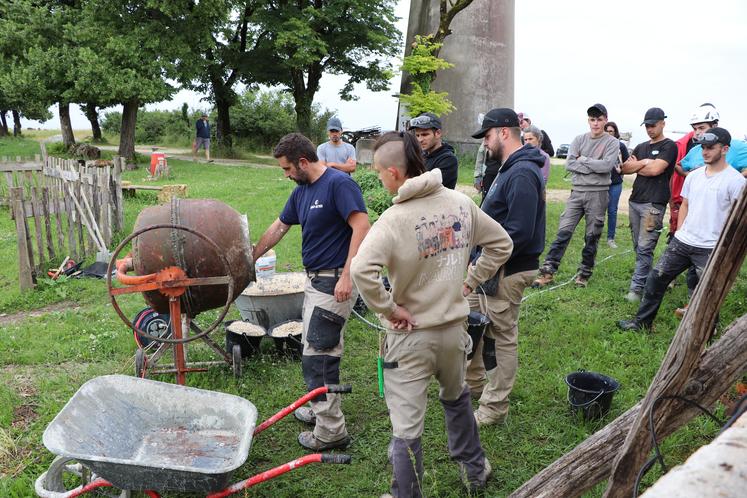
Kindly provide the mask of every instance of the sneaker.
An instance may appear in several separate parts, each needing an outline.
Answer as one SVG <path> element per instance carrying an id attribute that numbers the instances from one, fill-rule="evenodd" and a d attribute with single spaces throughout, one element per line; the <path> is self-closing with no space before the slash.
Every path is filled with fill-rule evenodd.
<path id="1" fill-rule="evenodd" d="M 680 308 L 675 309 L 674 313 L 677 318 L 682 319 L 684 316 L 689 306 L 689 303 Z"/>
<path id="2" fill-rule="evenodd" d="M 350 444 L 351 440 L 350 436 L 347 435 L 337 441 L 327 442 L 320 441 L 311 431 L 304 431 L 299 434 L 298 439 L 299 444 L 305 448 L 314 451 L 323 451 L 338 448 L 345 448 Z"/>
<path id="3" fill-rule="evenodd" d="M 478 428 L 483 426 L 503 424 L 505 423 L 507 416 L 492 417 L 485 415 L 477 409 L 473 413 Z"/>
<path id="4" fill-rule="evenodd" d="M 625 295 L 624 299 L 632 303 L 637 303 L 641 301 L 642 295 L 636 292 L 631 290 Z"/>
<path id="5" fill-rule="evenodd" d="M 610 248 L 614 249 L 618 249 L 618 245 L 616 243 L 614 239 L 609 239 L 607 240 L 607 244 Z"/>
<path id="6" fill-rule="evenodd" d="M 638 321 L 636 318 L 628 320 L 621 320 L 617 322 L 617 327 L 625 331 L 639 331 L 646 330 L 650 329 L 650 326 Z"/>
<path id="7" fill-rule="evenodd" d="M 581 288 L 585 288 L 589 285 L 588 284 L 589 277 L 585 277 L 580 275 L 577 275 L 575 279 L 575 285 Z"/>
<path id="8" fill-rule="evenodd" d="M 492 467 L 486 456 L 484 459 L 484 467 L 479 476 L 471 478 L 468 476 L 464 464 L 459 463 L 460 477 L 466 488 L 472 493 L 480 491 L 485 489 L 487 481 L 492 473 Z"/>
<path id="9" fill-rule="evenodd" d="M 294 417 L 298 420 L 306 424 L 315 425 L 316 421 L 315 415 L 312 410 L 312 409 L 308 407 L 302 406 L 294 411 Z"/>
<path id="10" fill-rule="evenodd" d="M 545 273 L 541 272 L 538 277 L 532 284 L 532 288 L 540 288 L 552 283 L 554 279 L 554 275 L 550 273 Z"/>

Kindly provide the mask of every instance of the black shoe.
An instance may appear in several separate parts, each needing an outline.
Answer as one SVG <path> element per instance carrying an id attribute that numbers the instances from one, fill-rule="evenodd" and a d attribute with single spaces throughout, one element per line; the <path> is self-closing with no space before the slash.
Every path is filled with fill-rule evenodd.
<path id="1" fill-rule="evenodd" d="M 617 322 L 617 326 L 621 329 L 627 331 L 637 331 L 648 330 L 650 327 L 634 318 L 629 320 L 621 320 Z"/>

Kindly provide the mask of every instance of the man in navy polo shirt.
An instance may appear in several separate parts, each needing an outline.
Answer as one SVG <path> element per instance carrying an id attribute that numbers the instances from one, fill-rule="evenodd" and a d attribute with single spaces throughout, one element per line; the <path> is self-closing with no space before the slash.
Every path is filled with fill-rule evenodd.
<path id="1" fill-rule="evenodd" d="M 308 276 L 304 291 L 302 372 L 309 391 L 327 384 L 339 384 L 339 368 L 343 347 L 343 335 L 347 319 L 357 298 L 350 275 L 350 264 L 370 226 L 365 205 L 360 188 L 349 175 L 320 163 L 314 145 L 306 137 L 298 133 L 292 133 L 283 137 L 274 149 L 273 154 L 286 176 L 298 184 L 290 196 L 282 212 L 262 236 L 253 250 L 253 257 L 255 261 L 278 243 L 293 225 L 300 224 L 302 231 L 302 260 Z M 314 451 L 346 447 L 350 442 L 340 404 L 339 394 L 326 394 L 311 402 L 310 407 L 300 407 L 294 415 L 301 421 L 314 425 L 314 430 L 302 432 L 298 439 L 301 446 Z"/>

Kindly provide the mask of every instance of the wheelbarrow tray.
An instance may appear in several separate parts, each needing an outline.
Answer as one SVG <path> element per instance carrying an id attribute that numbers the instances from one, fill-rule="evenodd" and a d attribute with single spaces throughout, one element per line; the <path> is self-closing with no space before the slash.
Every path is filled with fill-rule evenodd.
<path id="1" fill-rule="evenodd" d="M 233 471 L 247 460 L 257 417 L 256 407 L 250 402 L 237 396 L 121 375 L 109 375 L 93 379 L 83 384 L 43 433 L 43 443 L 52 453 L 75 459 L 120 489 L 131 490 L 164 490 L 187 492 L 217 491 L 228 487 Z"/>

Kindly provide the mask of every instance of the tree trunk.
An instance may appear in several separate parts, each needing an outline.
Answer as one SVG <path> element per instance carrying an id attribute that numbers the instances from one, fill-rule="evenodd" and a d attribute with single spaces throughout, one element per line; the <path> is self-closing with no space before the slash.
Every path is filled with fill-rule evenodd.
<path id="1" fill-rule="evenodd" d="M 295 106 L 297 122 L 297 127 L 298 131 L 308 137 L 311 137 L 312 133 L 312 100 L 307 99 L 304 95 L 301 97 L 296 99 Z"/>
<path id="2" fill-rule="evenodd" d="M 81 106 L 85 114 L 91 125 L 92 133 L 92 137 L 94 142 L 102 142 L 102 134 L 101 129 L 99 124 L 97 107 L 95 103 L 87 103 Z"/>
<path id="3" fill-rule="evenodd" d="M 319 63 L 315 63 L 307 68 L 307 82 L 304 78 L 304 72 L 300 70 L 292 70 L 291 74 L 297 122 L 297 129 L 306 136 L 313 140 L 312 119 L 312 106 L 314 97 L 319 88 L 319 83 L 322 76 L 322 68 Z"/>
<path id="4" fill-rule="evenodd" d="M 13 122 L 14 122 L 13 127 L 13 136 L 16 137 L 20 136 L 22 128 L 21 127 L 20 114 L 16 109 L 12 110 Z"/>
<path id="5" fill-rule="evenodd" d="M 63 142 L 66 148 L 68 148 L 75 144 L 75 140 L 70 117 L 69 107 L 69 103 L 58 102 L 61 129 Z"/>
<path id="6" fill-rule="evenodd" d="M 509 498 L 573 498 L 581 495 L 608 477 L 617 454 L 635 420 L 641 413 L 642 402 L 640 402 L 537 474 L 511 494 Z M 747 332 L 747 314 L 730 325 L 719 340 L 702 354 L 700 365 L 689 380 L 681 394 L 707 407 L 712 406 L 744 373 L 744 366 L 747 362 L 747 349 L 744 345 L 744 336 Z M 660 440 L 675 431 L 701 413 L 698 409 L 681 403 L 678 410 L 672 413 L 657 435 Z"/>
<path id="7" fill-rule="evenodd" d="M 230 109 L 234 103 L 236 95 L 234 93 L 233 89 L 226 85 L 221 78 L 217 77 L 211 80 L 211 85 L 213 89 L 213 95 L 215 98 L 215 107 L 218 112 L 218 116 L 215 125 L 215 141 L 224 147 L 231 149 L 233 145 L 233 133 L 231 129 Z"/>
<path id="8" fill-rule="evenodd" d="M 128 169 L 135 169 L 137 166 L 134 160 L 135 146 L 135 131 L 139 102 L 139 98 L 133 98 L 123 104 L 122 120 L 121 124 L 120 141 L 118 152 L 120 156 L 126 159 Z"/>
<path id="9" fill-rule="evenodd" d="M 713 333 L 720 308 L 739 273 L 747 251 L 747 189 L 732 207 L 716 246 L 712 253 L 686 314 L 680 325 L 657 374 L 653 380 L 642 405 L 642 409 L 635 421 L 616 460 L 604 498 L 620 498 L 630 496 L 637 473 L 644 463 L 651 448 L 651 442 L 646 415 L 654 402 L 660 397 L 680 394 L 693 373 L 698 367 L 703 350 Z M 677 400 L 665 400 L 659 404 L 654 424 L 658 432 L 668 425 L 673 413 L 682 408 Z"/>
<path id="10" fill-rule="evenodd" d="M 7 136 L 8 134 L 8 129 L 7 125 L 6 116 L 7 110 L 0 110 L 0 136 Z"/>

